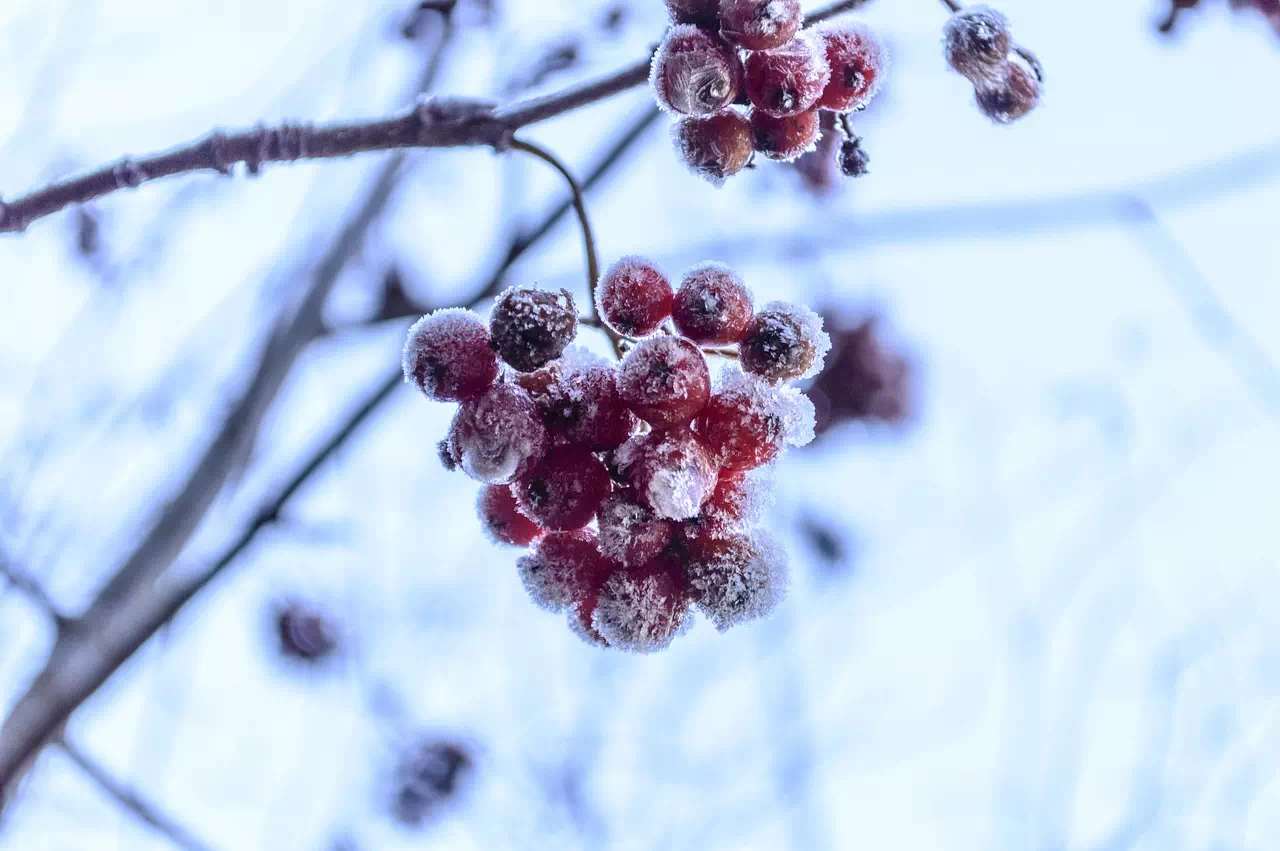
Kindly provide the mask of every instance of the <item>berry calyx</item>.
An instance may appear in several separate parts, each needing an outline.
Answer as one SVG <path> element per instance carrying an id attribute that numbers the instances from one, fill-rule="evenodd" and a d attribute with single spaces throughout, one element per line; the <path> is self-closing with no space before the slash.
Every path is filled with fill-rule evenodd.
<path id="1" fill-rule="evenodd" d="M 610 564 L 600 553 L 594 531 L 585 529 L 576 531 L 548 533 L 539 541 L 531 552 L 517 560 L 517 567 L 523 585 L 535 604 L 552 612 L 557 612 L 586 600 L 596 593 L 612 568 Z"/>
<path id="2" fill-rule="evenodd" d="M 673 133 L 675 146 L 682 160 L 690 170 L 717 186 L 721 185 L 726 178 L 738 173 L 749 164 L 753 151 L 753 138 L 749 120 L 741 113 L 731 108 L 704 118 L 685 118 L 676 124 Z"/>
<path id="3" fill-rule="evenodd" d="M 636 415 L 656 428 L 664 428 L 689 422 L 704 406 L 710 394 L 710 373 L 702 352 L 689 340 L 672 337 L 651 337 L 643 340 L 625 356 L 618 374 L 618 387 L 622 400 Z"/>
<path id="4" fill-rule="evenodd" d="M 754 316 L 739 347 L 739 353 L 742 369 L 773 382 L 812 377 L 821 369 L 823 359 L 830 348 L 830 338 L 822 329 L 822 322 L 819 316 L 804 306 L 774 301 Z"/>
<path id="5" fill-rule="evenodd" d="M 830 78 L 817 104 L 818 108 L 844 113 L 863 108 L 868 104 L 879 90 L 886 65 L 887 53 L 880 39 L 867 27 L 855 23 L 823 29 L 820 33 L 830 70 Z"/>
<path id="6" fill-rule="evenodd" d="M 614 453 L 613 461 L 621 476 L 631 487 L 640 504 L 650 508 L 660 517 L 676 520 L 695 518 L 715 488 L 719 469 L 713 454 L 704 440 L 687 426 L 683 425 L 633 438 Z"/>
<path id="7" fill-rule="evenodd" d="M 616 261 L 602 276 L 596 291 L 596 305 L 602 319 L 609 328 L 621 335 L 631 337 L 642 337 L 653 333 L 670 314 L 673 294 L 669 281 L 657 266 L 644 258 L 629 256 Z M 686 119 L 680 126 L 688 122 L 703 123 L 701 119 Z"/>
<path id="8" fill-rule="evenodd" d="M 478 316 L 471 311 L 457 308 L 446 308 L 422 317 L 409 329 L 403 352 L 402 365 L 406 381 L 413 384 L 429 398 L 438 401 L 461 401 L 476 397 L 492 385 L 498 374 L 497 359 L 490 347 L 489 334 Z"/>
<path id="9" fill-rule="evenodd" d="M 813 110 L 789 116 L 776 117 L 758 109 L 752 111 L 751 118 L 754 145 L 757 152 L 772 160 L 787 162 L 794 161 L 804 154 L 815 150 L 821 133 L 819 111 Z"/>
<path id="10" fill-rule="evenodd" d="M 685 24 L 679 24 L 672 27 L 655 54 L 651 67 L 650 82 L 659 106 L 669 111 L 683 115 L 702 116 L 713 114 L 731 105 L 742 86 L 743 68 L 736 51 L 717 33 Z"/>
<path id="11" fill-rule="evenodd" d="M 758 109 L 777 117 L 797 114 L 812 109 L 817 103 L 830 80 L 830 67 L 827 61 L 825 48 L 812 33 L 804 32 L 773 51 L 752 53 L 746 62 L 745 75 L 745 86 L 750 103 Z"/>
<path id="12" fill-rule="evenodd" d="M 565 289 L 553 291 L 524 287 L 513 287 L 501 294 L 496 301 L 490 317 L 491 345 L 504 362 L 520 372 L 532 372 L 558 357 L 576 336 L 578 323 L 576 307 L 572 295 Z"/>
<path id="13" fill-rule="evenodd" d="M 489 485 L 482 489 L 477 501 L 477 512 L 486 536 L 496 543 L 525 547 L 543 534 L 544 530 L 518 510 L 516 499 L 508 485 Z"/>
<path id="14" fill-rule="evenodd" d="M 976 84 L 999 76 L 1000 67 L 1010 53 L 1012 43 L 1007 21 L 1004 15 L 988 6 L 970 6 L 952 15 L 944 28 L 944 55 L 951 68 Z"/>
<path id="15" fill-rule="evenodd" d="M 531 472 L 518 480 L 513 489 L 521 510 L 527 516 L 546 529 L 565 531 L 582 528 L 592 520 L 601 502 L 610 491 L 611 481 L 605 465 L 586 448 L 578 446 L 563 446 L 551 450 Z"/>
<path id="16" fill-rule="evenodd" d="M 672 308 L 672 319 L 681 334 L 699 345 L 725 345 L 735 343 L 741 338 L 752 315 L 753 303 L 752 296 L 736 272 L 721 263 L 703 263 L 686 272 L 674 297 Z"/>
<path id="17" fill-rule="evenodd" d="M 792 39 L 798 32 L 803 22 L 803 14 L 798 0 L 720 0 L 720 25 L 722 34 L 732 42 L 745 49 L 753 51 L 764 51 L 780 47 Z"/>
<path id="18" fill-rule="evenodd" d="M 509 483 L 531 471 L 546 453 L 549 445 L 548 436 L 534 403 L 524 390 L 512 383 L 498 382 L 478 398 L 463 403 L 454 418 L 448 440 L 454 457 L 467 475 L 479 481 L 496 484 Z"/>

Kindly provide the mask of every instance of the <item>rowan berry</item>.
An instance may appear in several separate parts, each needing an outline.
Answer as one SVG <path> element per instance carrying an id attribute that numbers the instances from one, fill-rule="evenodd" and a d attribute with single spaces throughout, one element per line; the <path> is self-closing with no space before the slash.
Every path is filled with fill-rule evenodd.
<path id="1" fill-rule="evenodd" d="M 402 365 L 406 381 L 414 384 L 429 398 L 438 401 L 459 401 L 472 398 L 484 392 L 494 381 L 498 373 L 497 359 L 490 347 L 489 334 L 478 316 L 469 310 L 457 308 L 446 308 L 422 317 L 409 329 L 403 351 Z"/>
<path id="2" fill-rule="evenodd" d="M 880 88 L 887 63 L 887 51 L 879 38 L 868 28 L 858 23 L 823 29 L 820 33 L 830 70 L 830 78 L 817 104 L 818 108 L 844 113 L 863 108 L 870 102 Z"/>
<path id="3" fill-rule="evenodd" d="M 753 137 L 749 120 L 739 110 L 727 109 L 707 117 L 682 119 L 674 126 L 673 135 L 676 148 L 682 160 L 690 170 L 717 186 L 722 185 L 725 179 L 743 170 L 750 162 L 753 151 Z"/>
<path id="4" fill-rule="evenodd" d="M 781 302 L 772 302 L 754 316 L 739 347 L 740 361 L 744 370 L 773 382 L 812 377 L 821 369 L 823 360 L 831 345 L 829 336 L 823 331 L 821 318 L 804 306 Z"/>
<path id="5" fill-rule="evenodd" d="M 677 329 L 685 337 L 700 345 L 729 345 L 739 340 L 752 316 L 753 303 L 752 296 L 736 272 L 723 264 L 708 262 L 696 266 L 685 273 L 673 300 L 672 317 Z"/>
<path id="6" fill-rule="evenodd" d="M 756 108 L 776 117 L 792 115 L 810 110 L 817 104 L 830 79 L 830 67 L 827 61 L 825 48 L 814 34 L 803 32 L 773 51 L 752 53 L 747 59 L 745 71 L 745 87 L 750 102 Z"/>
<path id="7" fill-rule="evenodd" d="M 528 473 L 547 452 L 549 439 L 540 416 L 527 392 L 512 383 L 498 382 L 482 395 L 461 405 L 452 423 L 448 440 L 460 465 L 467 474 L 478 481 L 497 484 L 510 482 Z"/>
<path id="8" fill-rule="evenodd" d="M 517 501 L 509 485 L 487 485 L 481 490 L 477 500 L 477 510 L 484 532 L 493 542 L 525 547 L 543 534 L 544 530 L 518 510 Z"/>
<path id="9" fill-rule="evenodd" d="M 611 488 L 611 480 L 603 463 L 585 447 L 569 445 L 553 449 L 526 475 L 517 480 L 513 490 L 522 512 L 543 528 L 562 531 L 578 529 L 586 525 L 593 519 L 600 504 Z"/>
<path id="10" fill-rule="evenodd" d="M 803 23 L 803 14 L 798 0 L 720 0 L 720 26 L 722 34 L 731 41 L 745 49 L 753 51 L 763 51 L 781 47 L 796 35 Z"/>
<path id="11" fill-rule="evenodd" d="M 691 341 L 673 337 L 651 337 L 643 340 L 625 356 L 618 374 L 618 387 L 622 400 L 636 415 L 656 428 L 663 428 L 689 422 L 706 403 L 710 392 L 710 374 L 704 355 Z"/>
<path id="12" fill-rule="evenodd" d="M 490 317 L 491 344 L 503 361 L 520 372 L 531 372 L 558 358 L 576 335 L 578 323 L 577 311 L 572 295 L 566 290 L 549 291 L 526 287 L 512 287 L 498 296 Z"/>
<path id="13" fill-rule="evenodd" d="M 618 334 L 630 337 L 646 336 L 656 331 L 663 321 L 670 316 L 673 294 L 671 286 L 665 275 L 652 262 L 636 256 L 628 256 L 616 261 L 602 276 L 596 291 L 596 306 L 604 323 Z M 689 122 L 700 124 L 705 120 L 686 119 L 679 126 Z"/>
<path id="14" fill-rule="evenodd" d="M 815 150 L 821 133 L 819 112 L 814 110 L 781 117 L 776 117 L 757 109 L 752 111 L 751 120 L 755 150 L 770 159 L 787 162 L 794 161 L 804 154 Z"/>
<path id="15" fill-rule="evenodd" d="M 743 68 L 736 50 L 717 33 L 685 24 L 679 24 L 672 27 L 655 54 L 651 67 L 650 82 L 659 105 L 669 111 L 683 115 L 702 116 L 713 114 L 732 104 L 742 86 Z"/>

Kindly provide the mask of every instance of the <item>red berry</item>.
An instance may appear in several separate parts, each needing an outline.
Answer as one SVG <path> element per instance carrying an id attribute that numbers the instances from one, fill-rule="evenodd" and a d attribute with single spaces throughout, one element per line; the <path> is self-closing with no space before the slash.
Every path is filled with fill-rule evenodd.
<path id="1" fill-rule="evenodd" d="M 499 382 L 478 398 L 462 404 L 454 418 L 448 439 L 455 456 L 466 473 L 478 481 L 497 484 L 510 482 L 528 473 L 540 461 L 547 451 L 549 440 L 540 416 L 528 394 L 513 383 Z"/>
<path id="2" fill-rule="evenodd" d="M 596 592 L 613 566 L 600 554 L 594 532 L 584 529 L 570 532 L 550 532 L 537 543 L 533 551 L 518 560 L 517 567 L 524 587 L 535 604 L 554 612 L 588 599 Z"/>
<path id="3" fill-rule="evenodd" d="M 749 120 L 741 113 L 731 108 L 704 118 L 685 118 L 675 125 L 673 136 L 676 148 L 683 162 L 695 173 L 717 186 L 722 185 L 724 179 L 739 172 L 749 164 L 753 150 L 753 138 Z"/>
<path id="4" fill-rule="evenodd" d="M 716 392 L 694 422 L 694 427 L 713 452 L 713 456 L 726 472 L 739 472 L 756 468 L 775 460 L 785 443 L 803 444 L 813 439 L 814 408 L 807 398 L 796 389 L 774 387 L 756 377 L 733 370 L 725 373 Z"/>
<path id="5" fill-rule="evenodd" d="M 1041 72 L 1038 64 L 1015 52 L 1001 65 L 994 79 L 976 84 L 975 92 L 978 106 L 990 119 L 1000 124 L 1008 124 L 1021 118 L 1035 108 L 1039 101 L 1041 90 Z"/>
<path id="6" fill-rule="evenodd" d="M 687 629 L 691 622 L 689 617 L 690 599 L 687 585 L 678 564 L 659 559 L 638 570 L 615 570 L 608 578 L 601 589 L 592 618 L 592 624 L 611 647 L 636 653 L 651 653 L 668 647 L 674 638 Z"/>
<path id="7" fill-rule="evenodd" d="M 685 570 L 694 600 L 703 612 L 721 632 L 741 623 L 761 618 L 772 612 L 785 594 L 787 583 L 787 561 L 785 551 L 758 531 L 754 536 L 736 534 L 714 539 L 704 545 L 699 555 L 687 564 Z"/>
<path id="8" fill-rule="evenodd" d="M 870 29 L 857 23 L 823 30 L 821 35 L 830 69 L 830 80 L 817 104 L 819 108 L 844 113 L 863 108 L 869 103 L 879 89 L 886 66 L 887 54 L 882 42 Z"/>
<path id="9" fill-rule="evenodd" d="M 620 488 L 605 499 L 600 507 L 598 517 L 600 549 L 608 558 L 627 567 L 638 567 L 654 559 L 668 547 L 675 530 L 675 525 L 671 520 L 660 517 L 650 508 L 641 504 L 637 495 L 629 488 Z"/>
<path id="10" fill-rule="evenodd" d="M 655 331 L 670 314 L 673 292 L 666 276 L 650 261 L 633 255 L 617 260 L 603 275 L 596 290 L 596 306 L 605 324 L 620 335 L 631 337 L 647 336 Z"/>
<path id="11" fill-rule="evenodd" d="M 812 33 L 804 32 L 774 51 L 751 53 L 746 64 L 745 85 L 749 101 L 758 109 L 778 117 L 804 112 L 813 108 L 826 88 L 830 75 L 824 47 Z"/>
<path id="12" fill-rule="evenodd" d="M 1007 20 L 1003 14 L 987 6 L 971 6 L 951 16 L 944 28 L 944 54 L 947 62 L 953 69 L 975 83 L 998 77 L 1001 65 L 1009 54 L 1012 46 Z"/>
<path id="13" fill-rule="evenodd" d="M 752 315 L 753 304 L 751 295 L 738 275 L 727 266 L 717 263 L 705 263 L 691 269 L 685 274 L 673 300 L 672 317 L 681 334 L 699 345 L 725 345 L 735 343 L 740 339 Z"/>
<path id="14" fill-rule="evenodd" d="M 552 450 L 529 474 L 519 479 L 513 489 L 523 513 L 543 527 L 552 530 L 574 530 L 585 526 L 591 521 L 604 498 L 610 491 L 611 481 L 607 470 L 603 463 L 584 446 L 563 446 Z"/>
<path id="15" fill-rule="evenodd" d="M 596 452 L 617 448 L 630 437 L 637 423 L 636 418 L 623 402 L 617 388 L 617 370 L 613 365 L 602 362 L 569 369 L 547 367 L 530 375 L 539 376 L 550 371 L 554 378 L 542 388 L 535 388 L 532 395 L 553 442 L 582 445 Z"/>
<path id="16" fill-rule="evenodd" d="M 718 24 L 719 6 L 719 0 L 666 0 L 666 4 L 671 20 L 678 24 L 695 24 L 701 27 L 714 27 Z"/>
<path id="17" fill-rule="evenodd" d="M 489 335 L 481 321 L 473 312 L 458 308 L 447 308 L 422 317 L 409 330 L 404 347 L 402 363 L 406 381 L 411 382 L 430 398 L 439 401 L 459 401 L 472 398 L 484 392 L 494 381 L 498 373 L 498 363 L 490 346 Z"/>
<path id="18" fill-rule="evenodd" d="M 740 362 L 744 370 L 773 382 L 811 377 L 819 371 L 831 344 L 829 336 L 823 331 L 821 318 L 804 306 L 773 301 L 753 318 L 739 347 Z"/>
<path id="19" fill-rule="evenodd" d="M 672 27 L 655 54 L 651 68 L 650 81 L 659 105 L 669 111 L 685 115 L 701 116 L 713 114 L 732 104 L 742 85 L 743 68 L 736 51 L 716 33 L 685 24 L 679 24 Z"/>
<path id="20" fill-rule="evenodd" d="M 663 428 L 689 422 L 705 405 L 710 393 L 710 373 L 703 353 L 690 341 L 673 337 L 651 337 L 643 340 L 624 358 L 618 375 L 618 387 L 622 400 L 638 416 L 656 428 Z"/>
<path id="21" fill-rule="evenodd" d="M 697 516 L 703 504 L 711 495 L 716 484 L 718 469 L 710 449 L 700 437 L 687 426 L 679 426 L 663 431 L 656 431 L 634 438 L 614 452 L 614 461 L 620 473 L 632 487 L 640 503 L 654 510 L 659 517 L 681 520 Z"/>
<path id="22" fill-rule="evenodd" d="M 558 357 L 577 334 L 577 310 L 571 294 L 566 290 L 548 291 L 525 287 L 513 287 L 501 294 L 495 303 L 490 318 L 492 346 L 506 363 L 521 372 L 532 372 Z"/>
<path id="23" fill-rule="evenodd" d="M 477 510 L 485 533 L 493 542 L 524 547 L 543 534 L 543 529 L 517 510 L 517 502 L 509 485 L 489 485 L 481 490 L 477 503 Z"/>
<path id="24" fill-rule="evenodd" d="M 821 133 L 819 111 L 813 110 L 783 117 L 775 117 L 757 109 L 752 111 L 751 118 L 755 149 L 769 159 L 788 162 L 798 159 L 804 154 L 815 150 Z"/>
<path id="25" fill-rule="evenodd" d="M 720 0 L 720 19 L 721 31 L 724 36 L 743 48 L 753 51 L 763 51 L 780 47 L 794 37 L 803 23 L 803 14 L 798 0 Z"/>
<path id="26" fill-rule="evenodd" d="M 705 504 L 697 521 L 701 531 L 713 537 L 722 536 L 734 530 L 741 530 L 761 520 L 765 511 L 772 503 L 774 493 L 771 473 L 764 470 L 759 470 L 749 475 L 736 472 L 723 472 L 711 497 Z"/>

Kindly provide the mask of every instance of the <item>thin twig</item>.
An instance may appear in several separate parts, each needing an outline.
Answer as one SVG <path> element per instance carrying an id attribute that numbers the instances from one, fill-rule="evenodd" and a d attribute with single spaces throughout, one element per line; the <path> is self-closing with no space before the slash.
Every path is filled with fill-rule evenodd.
<path id="1" fill-rule="evenodd" d="M 211 846 L 199 839 L 190 831 L 177 823 L 110 774 L 106 769 L 75 746 L 63 739 L 59 739 L 57 744 L 80 771 L 122 807 L 166 838 L 175 846 L 186 851 L 211 851 Z"/>
<path id="2" fill-rule="evenodd" d="M 25 596 L 46 615 L 51 618 L 61 630 L 70 620 L 64 615 L 39 582 L 20 568 L 13 564 L 0 552 L 0 578 Z"/>
<path id="3" fill-rule="evenodd" d="M 948 8 L 951 12 L 956 13 L 961 11 L 963 7 L 955 0 L 941 0 L 942 4 Z"/>

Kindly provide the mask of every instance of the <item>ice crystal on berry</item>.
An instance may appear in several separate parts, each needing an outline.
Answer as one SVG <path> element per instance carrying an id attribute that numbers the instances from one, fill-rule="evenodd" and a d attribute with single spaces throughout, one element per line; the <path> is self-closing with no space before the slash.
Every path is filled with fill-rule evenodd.
<path id="1" fill-rule="evenodd" d="M 702 116 L 713 114 L 732 104 L 742 86 L 743 67 L 735 49 L 716 33 L 685 24 L 679 24 L 672 27 L 654 55 L 651 67 L 650 82 L 658 103 L 666 110 L 683 115 Z"/>
<path id="2" fill-rule="evenodd" d="M 752 53 L 747 60 L 745 68 L 745 85 L 748 98 L 754 107 L 776 117 L 792 115 L 810 110 L 817 104 L 829 81 L 831 72 L 825 47 L 811 32 L 803 32 L 773 51 Z"/>
<path id="3" fill-rule="evenodd" d="M 402 365 L 406 381 L 412 383 L 431 399 L 438 401 L 457 401 L 472 398 L 484 392 L 494 381 L 498 373 L 497 360 L 490 348 L 489 335 L 478 316 L 471 311 L 459 308 L 447 308 L 422 317 L 409 330 L 403 350 Z"/>
<path id="4" fill-rule="evenodd" d="M 478 398 L 461 404 L 451 426 L 449 442 L 460 465 L 467 474 L 478 481 L 497 484 L 511 482 L 530 471 L 547 451 L 549 440 L 537 410 L 527 392 L 514 384 L 499 382 Z"/>
<path id="5" fill-rule="evenodd" d="M 500 295 L 496 301 L 490 317 L 491 344 L 505 363 L 522 372 L 531 372 L 559 357 L 577 333 L 577 310 L 571 294 L 562 289 L 554 292 L 526 287 L 513 287 Z"/>

